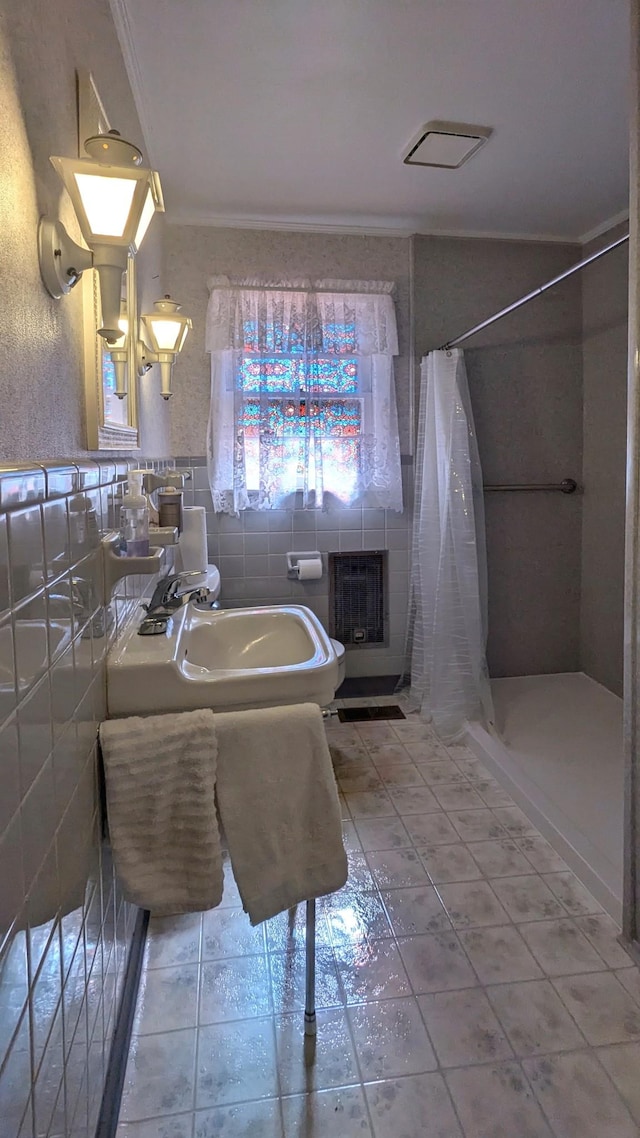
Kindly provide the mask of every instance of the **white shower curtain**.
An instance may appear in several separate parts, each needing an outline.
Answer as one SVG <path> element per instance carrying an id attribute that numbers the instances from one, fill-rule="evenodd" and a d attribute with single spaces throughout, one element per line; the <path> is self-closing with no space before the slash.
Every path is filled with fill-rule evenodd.
<path id="1" fill-rule="evenodd" d="M 486 552 L 482 478 L 463 355 L 460 350 L 438 350 L 422 359 L 409 616 L 409 638 L 411 669 L 411 699 L 431 721 L 438 735 L 447 742 L 460 737 L 469 721 L 480 720 L 489 726 L 494 718 L 486 660 L 487 610 Z"/>

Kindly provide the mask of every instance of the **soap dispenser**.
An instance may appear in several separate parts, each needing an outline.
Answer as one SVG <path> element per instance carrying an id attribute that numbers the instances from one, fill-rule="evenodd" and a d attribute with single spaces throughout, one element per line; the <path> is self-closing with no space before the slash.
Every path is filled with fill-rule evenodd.
<path id="1" fill-rule="evenodd" d="M 130 470 L 128 474 L 128 490 L 122 501 L 120 513 L 120 556 L 129 557 L 149 556 L 149 514 L 146 496 L 144 495 L 142 483 L 145 471 L 141 470 Z"/>

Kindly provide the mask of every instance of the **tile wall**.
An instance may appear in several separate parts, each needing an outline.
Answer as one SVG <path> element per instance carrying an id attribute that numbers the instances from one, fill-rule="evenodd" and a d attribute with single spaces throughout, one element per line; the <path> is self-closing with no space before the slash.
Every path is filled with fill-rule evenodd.
<path id="1" fill-rule="evenodd" d="M 219 566 L 222 580 L 221 602 L 230 607 L 272 603 L 302 603 L 313 610 L 325 626 L 329 629 L 329 602 L 328 553 L 364 550 L 388 550 L 389 587 L 388 591 L 389 631 L 388 643 L 381 647 L 350 647 L 347 652 L 347 676 L 400 675 L 404 672 L 404 651 L 408 596 L 409 550 L 411 533 L 411 497 L 412 465 L 403 465 L 404 512 L 356 508 L 329 512 L 297 510 L 291 511 L 244 511 L 239 518 L 214 514 L 204 457 L 180 456 L 174 460 L 179 468 L 191 467 L 193 475 L 184 496 L 184 504 L 206 507 L 209 560 Z M 288 580 L 286 568 L 286 552 L 318 549 L 322 553 L 324 572 L 321 581 L 303 582 Z"/>
<path id="2" fill-rule="evenodd" d="M 108 845 L 102 840 L 96 747 L 97 725 L 106 715 L 105 659 L 108 646 L 150 582 L 142 578 L 124 578 L 108 610 L 100 605 L 100 532 L 113 528 L 129 462 L 60 462 L 0 469 L 0 1129 L 3 1138 L 83 1138 L 94 1133 L 136 909 L 123 901 L 116 882 Z"/>

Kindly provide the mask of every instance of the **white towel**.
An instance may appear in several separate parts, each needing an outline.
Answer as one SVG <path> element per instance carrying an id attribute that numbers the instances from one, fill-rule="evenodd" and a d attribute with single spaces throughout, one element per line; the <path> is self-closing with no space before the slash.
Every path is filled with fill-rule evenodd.
<path id="1" fill-rule="evenodd" d="M 222 861 L 215 804 L 216 744 L 213 713 L 207 709 L 187 713 L 113 720 L 100 724 L 100 739 L 104 761 L 110 836 L 116 868 L 128 900 L 158 915 L 206 910 L 219 904 L 222 897 Z"/>
<path id="2" fill-rule="evenodd" d="M 342 827 L 337 789 L 320 710 L 314 703 L 214 715 L 218 749 L 217 797 L 222 825 L 227 839 L 232 866 L 243 904 L 254 925 L 304 900 L 334 892 L 346 883 L 348 868 L 342 840 Z"/>

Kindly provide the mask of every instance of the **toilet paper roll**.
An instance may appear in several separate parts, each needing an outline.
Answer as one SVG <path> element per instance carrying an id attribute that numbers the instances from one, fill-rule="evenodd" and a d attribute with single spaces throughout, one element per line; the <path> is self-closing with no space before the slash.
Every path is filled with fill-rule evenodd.
<path id="1" fill-rule="evenodd" d="M 322 577 L 323 570 L 321 558 L 306 558 L 298 561 L 297 570 L 297 575 L 300 580 L 316 580 Z"/>
<path id="2" fill-rule="evenodd" d="M 202 579 L 191 577 L 189 583 L 194 585 L 205 583 L 208 561 L 206 524 L 206 511 L 204 507 L 196 506 L 185 506 L 183 510 L 183 528 L 179 538 L 179 546 L 182 569 L 186 571 L 196 571 L 202 574 Z"/>

